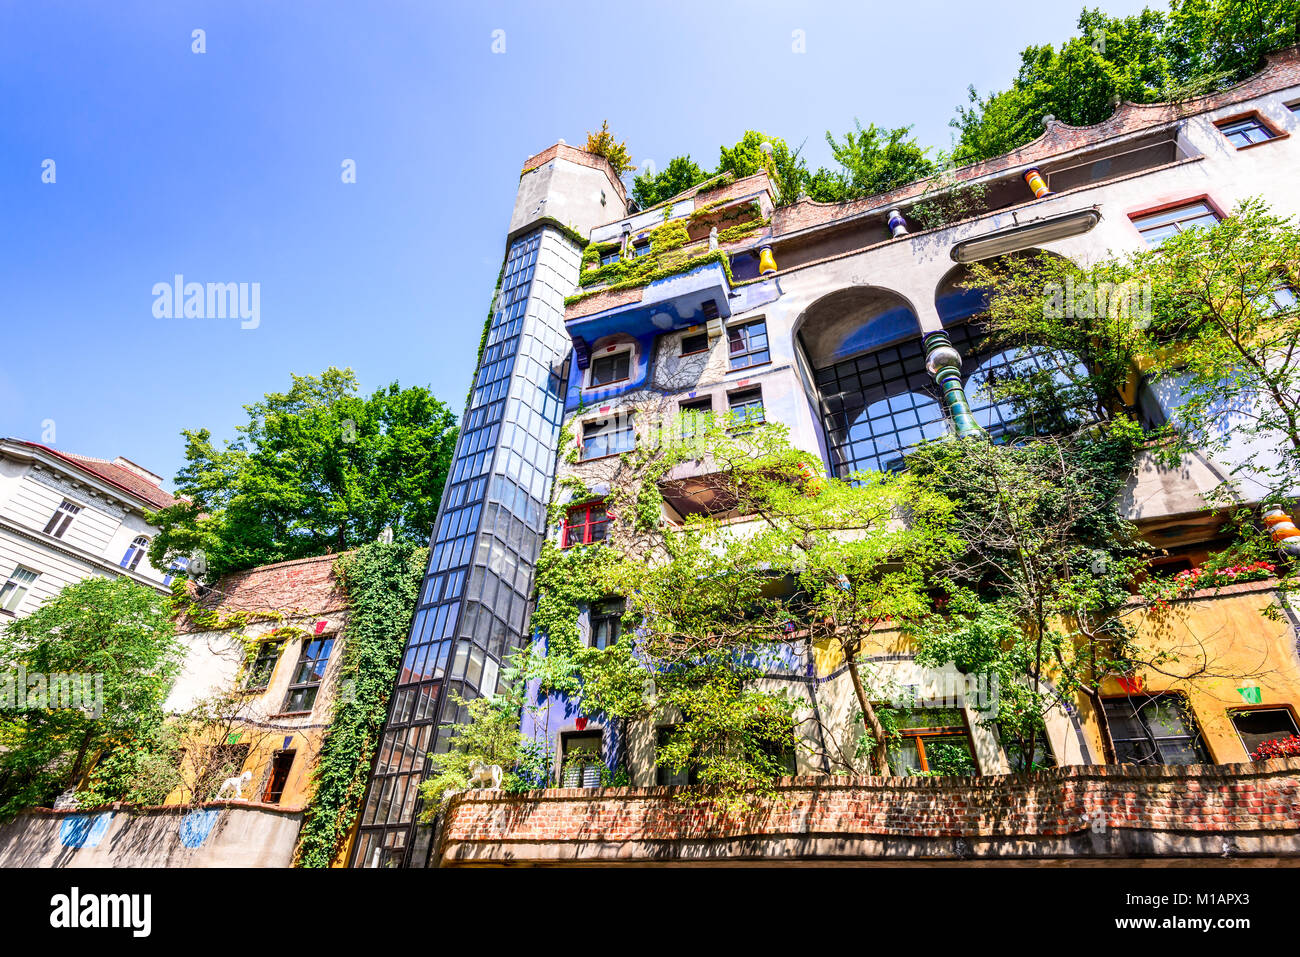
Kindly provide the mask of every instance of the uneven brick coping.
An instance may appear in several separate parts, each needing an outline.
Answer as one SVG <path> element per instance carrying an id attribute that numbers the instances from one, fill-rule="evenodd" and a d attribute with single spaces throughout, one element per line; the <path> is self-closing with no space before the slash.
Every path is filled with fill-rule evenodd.
<path id="1" fill-rule="evenodd" d="M 1300 757 L 1243 764 L 1176 767 L 1074 766 L 1018 775 L 919 778 L 817 777 L 785 778 L 776 787 L 776 796 L 746 813 L 723 815 L 706 803 L 679 801 L 683 787 L 559 789 L 513 795 L 476 791 L 455 796 L 444 813 L 437 854 L 442 864 L 731 863 L 776 859 L 876 862 L 1224 858 L 1300 861 Z"/>

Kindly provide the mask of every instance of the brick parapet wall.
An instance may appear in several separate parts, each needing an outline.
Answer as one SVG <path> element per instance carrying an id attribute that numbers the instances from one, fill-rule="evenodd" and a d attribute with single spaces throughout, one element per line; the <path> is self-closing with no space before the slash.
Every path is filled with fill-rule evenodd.
<path id="1" fill-rule="evenodd" d="M 776 855 L 902 858 L 962 856 L 966 847 L 977 847 L 976 856 L 1152 856 L 1216 854 L 1242 840 L 1241 853 L 1262 854 L 1300 852 L 1300 759 L 1290 758 L 1241 765 L 1143 768 L 1131 766 L 1068 767 L 1024 775 L 890 779 L 873 777 L 782 780 L 776 798 L 746 816 L 723 816 L 702 804 L 680 801 L 678 787 L 562 789 L 507 796 L 492 792 L 468 792 L 454 799 L 446 812 L 440 838 L 443 863 L 766 857 Z"/>

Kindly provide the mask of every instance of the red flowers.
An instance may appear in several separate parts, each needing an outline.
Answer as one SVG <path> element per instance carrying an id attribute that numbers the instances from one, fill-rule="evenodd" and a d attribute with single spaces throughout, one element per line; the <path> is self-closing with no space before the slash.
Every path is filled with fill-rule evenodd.
<path id="1" fill-rule="evenodd" d="M 1300 756 L 1300 737 L 1293 735 L 1286 738 L 1271 740 L 1263 743 L 1250 756 L 1252 760 L 1259 761 L 1275 758 Z"/>

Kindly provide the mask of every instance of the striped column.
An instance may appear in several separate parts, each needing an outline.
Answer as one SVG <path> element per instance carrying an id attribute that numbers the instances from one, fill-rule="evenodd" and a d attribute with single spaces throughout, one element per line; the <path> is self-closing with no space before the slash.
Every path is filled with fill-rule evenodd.
<path id="1" fill-rule="evenodd" d="M 959 436 L 968 436 L 983 432 L 974 419 L 965 393 L 961 375 L 962 357 L 952 344 L 947 332 L 934 332 L 925 336 L 923 342 L 926 353 L 926 367 L 942 390 L 944 402 L 952 418 Z"/>

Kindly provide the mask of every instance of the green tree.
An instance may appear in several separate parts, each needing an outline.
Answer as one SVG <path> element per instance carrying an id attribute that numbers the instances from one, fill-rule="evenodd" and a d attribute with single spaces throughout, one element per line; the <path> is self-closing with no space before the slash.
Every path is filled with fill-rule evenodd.
<path id="1" fill-rule="evenodd" d="M 1173 382 L 1180 400 L 1170 420 L 1178 442 L 1170 450 L 1178 454 L 1197 448 L 1230 457 L 1230 445 L 1251 450 L 1232 466 L 1232 480 L 1221 489 L 1227 499 L 1285 500 L 1300 486 L 1300 309 L 1296 292 L 1300 287 L 1300 228 L 1292 217 L 1276 216 L 1258 199 L 1248 200 L 1216 226 L 1182 232 L 1126 261 L 1122 267 L 1136 281 L 1151 284 L 1153 309 L 1149 330 L 1154 374 Z"/>
<path id="2" fill-rule="evenodd" d="M 538 604 L 533 623 L 548 637 L 543 686 L 572 696 L 584 713 L 636 719 L 660 712 L 679 716 L 657 758 L 678 772 L 691 767 L 707 793 L 728 803 L 765 793 L 787 765 L 796 717 L 808 704 L 794 695 L 766 689 L 757 679 L 790 641 L 837 643 L 852 674 L 869 751 L 882 771 L 886 735 L 871 703 L 882 693 L 859 661 L 878 630 L 926 610 L 923 571 L 943 553 L 945 501 L 905 477 L 856 476 L 853 482 L 823 478 L 811 464 L 818 459 L 789 445 L 787 429 L 774 423 L 740 428 L 732 418 L 703 416 L 684 426 L 688 439 L 667 424 L 662 441 L 649 441 L 585 474 L 583 481 L 607 488 L 608 533 L 602 546 L 561 551 L 548 543 L 538 564 Z M 625 597 L 624 637 L 604 650 L 583 647 L 572 624 L 575 605 L 609 595 Z M 661 524 L 661 489 L 678 465 L 707 462 L 705 473 L 693 480 L 697 493 L 726 511 L 688 516 L 679 528 Z M 734 519 L 746 519 L 746 533 L 737 535 Z"/>
<path id="3" fill-rule="evenodd" d="M 689 155 L 672 158 L 664 169 L 652 175 L 648 172 L 636 177 L 633 183 L 632 195 L 641 209 L 648 209 L 708 179 L 710 175 L 693 162 Z"/>
<path id="4" fill-rule="evenodd" d="M 911 127 L 882 129 L 870 124 L 865 130 L 858 121 L 855 130 L 847 132 L 840 143 L 828 131 L 826 138 L 841 171 L 819 170 L 808 178 L 806 191 L 811 198 L 819 201 L 840 202 L 879 194 L 933 174 L 937 169 L 928 155 L 928 150 L 918 145 L 911 135 Z"/>
<path id="5" fill-rule="evenodd" d="M 778 205 L 787 205 L 796 201 L 804 191 L 808 175 L 805 163 L 800 157 L 798 148 L 792 152 L 785 140 L 750 130 L 732 148 L 720 147 L 720 159 L 715 173 L 727 173 L 737 179 L 753 175 L 762 170 L 767 170 L 779 193 Z M 766 155 L 761 148 L 765 142 L 772 147 L 771 156 Z"/>
<path id="6" fill-rule="evenodd" d="M 319 376 L 293 376 L 289 391 L 267 394 L 262 401 L 244 407 L 249 420 L 237 428 L 238 438 L 218 446 L 208 429 L 185 431 L 187 462 L 176 478 L 181 502 L 148 517 L 160 530 L 150 545 L 150 561 L 164 568 L 175 558 L 203 552 L 209 578 L 266 563 L 343 551 L 375 540 L 387 525 L 398 540 L 422 544 L 431 532 L 458 433 L 452 413 L 424 387 L 401 388 L 396 382 L 363 398 L 352 370 L 331 367 Z"/>
<path id="7" fill-rule="evenodd" d="M 1103 676 L 1128 670 L 1140 655 L 1121 609 L 1130 599 L 1129 587 L 1144 566 L 1144 550 L 1131 523 L 1121 516 L 1118 502 L 1143 435 L 1136 423 L 1122 418 L 1102 427 L 1075 434 L 1042 436 L 999 446 L 982 436 L 921 446 L 907 457 L 913 479 L 953 502 L 952 532 L 964 543 L 941 568 L 934 583 L 948 598 L 945 609 L 913 621 L 918 663 L 936 667 L 952 660 L 961 671 L 999 677 L 999 711 L 993 718 L 1022 754 L 1033 754 L 1033 741 L 1049 708 L 1066 705 L 1080 691 L 1093 702 L 1108 753 L 1113 753 L 1097 688 Z M 1164 661 L 1152 657 L 1143 663 L 1158 667 Z"/>
<path id="8" fill-rule="evenodd" d="M 1264 54 L 1300 41 L 1300 2 L 1296 0 L 1264 0 L 1248 3 L 1231 0 L 1172 0 L 1168 14 L 1148 9 L 1124 18 L 1084 8 L 1077 23 L 1081 34 L 1059 45 L 1029 46 L 1022 53 L 1020 70 L 1009 89 L 981 96 L 971 87 L 968 106 L 959 107 L 952 124 L 960 133 L 954 156 L 963 164 L 1002 155 L 1041 135 L 1045 115 L 1076 126 L 1097 123 L 1111 115 L 1114 97 L 1140 103 L 1185 98 L 1235 83 L 1261 68 Z"/>
<path id="9" fill-rule="evenodd" d="M 54 700 L 32 702 L 27 695 L 0 719 L 0 818 L 6 818 L 27 807 L 44 804 L 68 787 L 80 787 L 90 801 L 103 802 L 126 797 L 138 764 L 159 747 L 165 719 L 162 706 L 182 659 L 182 648 L 175 639 L 170 602 L 153 590 L 122 578 L 93 578 L 68 586 L 27 617 L 10 622 L 0 637 L 0 675 L 17 682 L 20 667 L 29 676 L 43 675 L 47 690 L 53 691 L 56 676 L 78 676 L 97 682 L 98 708 L 83 700 L 84 707 L 62 707 Z"/>
<path id="10" fill-rule="evenodd" d="M 504 688 L 500 693 L 467 700 L 453 691 L 452 700 L 465 719 L 453 724 L 447 752 L 431 755 L 431 775 L 419 788 L 423 801 L 422 820 L 430 821 L 441 811 L 452 794 L 469 787 L 473 764 L 498 765 L 503 769 L 501 789 L 512 793 L 549 784 L 549 756 L 541 745 L 521 732 L 520 717 L 527 704 L 528 661 L 526 656 L 515 656 L 504 672 Z"/>

